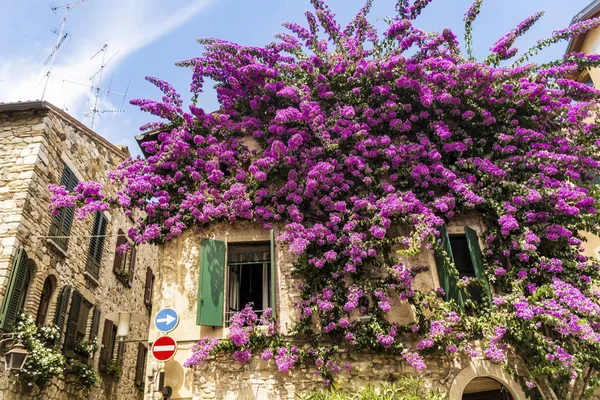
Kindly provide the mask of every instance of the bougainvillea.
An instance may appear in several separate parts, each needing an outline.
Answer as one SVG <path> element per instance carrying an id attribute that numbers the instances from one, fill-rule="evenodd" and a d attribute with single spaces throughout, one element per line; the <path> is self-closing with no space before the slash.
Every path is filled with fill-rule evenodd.
<path id="1" fill-rule="evenodd" d="M 598 129 L 593 122 L 599 91 L 570 79 L 579 69 L 600 65 L 600 56 L 573 53 L 548 65 L 525 64 L 538 50 L 600 25 L 600 19 L 588 20 L 554 33 L 520 55 L 513 43 L 542 16 L 535 13 L 493 44 L 485 62 L 475 62 L 471 45 L 472 26 L 482 6 L 479 0 L 466 12 L 465 54 L 451 30 L 431 34 L 418 29 L 413 22 L 431 1 L 399 2 L 382 35 L 367 19 L 372 0 L 342 29 L 331 11 L 321 0 L 311 0 L 315 11 L 306 13 L 307 25 L 284 23 L 290 33 L 277 35 L 278 41 L 257 48 L 217 39 L 201 39 L 202 56 L 178 63 L 193 70 L 190 109 L 184 109 L 183 100 L 167 82 L 148 77 L 164 94 L 161 100 L 133 100 L 141 109 L 164 119 L 141 127 L 152 132 L 143 146 L 148 157 L 127 160 L 109 175 L 119 192 L 113 199 L 95 182 L 80 182 L 71 194 L 59 187 L 51 187 L 55 208 L 77 204 L 79 217 L 115 204 L 131 214 L 141 211 L 144 215 L 128 233 L 132 241 L 157 243 L 174 239 L 186 229 L 246 220 L 280 229 L 278 238 L 296 258 L 295 271 L 303 280 L 294 335 L 320 330 L 308 349 L 285 344 L 277 332 L 261 332 L 251 308 L 234 318 L 228 340 L 202 339 L 187 366 L 195 365 L 218 351 L 229 350 L 235 359 L 245 363 L 254 352 L 264 360 L 274 359 L 281 372 L 301 362 L 312 362 L 327 383 L 341 368 L 334 355 L 339 351 L 376 351 L 400 355 L 418 370 L 424 369 L 427 352 L 464 353 L 504 364 L 510 351 L 522 355 L 529 375 L 522 385 L 534 393 L 536 384 L 554 387 L 557 396 L 595 382 L 600 362 L 600 294 L 594 287 L 600 266 L 582 254 L 583 231 L 598 233 L 597 189 L 592 183 L 598 167 Z M 487 306 L 466 301 L 466 312 L 453 302 L 444 302 L 442 289 L 424 294 L 413 287 L 413 278 L 427 267 L 406 266 L 395 255 L 434 251 L 441 256 L 440 227 L 457 215 L 480 215 L 488 229 L 485 234 L 484 265 L 496 293 Z M 390 323 L 386 317 L 395 299 L 414 305 L 419 321 L 406 326 Z M 215 81 L 220 110 L 210 113 L 195 105 L 206 78 Z M 476 279 L 460 279 L 459 289 L 479 284 Z M 458 276 L 455 266 L 447 262 L 448 274 Z"/>

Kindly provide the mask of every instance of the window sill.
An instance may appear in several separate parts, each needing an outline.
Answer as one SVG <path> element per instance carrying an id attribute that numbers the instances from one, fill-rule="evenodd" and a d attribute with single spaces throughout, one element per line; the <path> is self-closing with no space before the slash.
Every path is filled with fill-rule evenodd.
<path id="1" fill-rule="evenodd" d="M 66 258 L 68 258 L 68 254 L 66 250 L 67 249 L 64 249 L 56 242 L 52 239 L 51 238 L 47 238 L 47 244 L 48 244 L 56 251 L 61 255 Z"/>
<path id="2" fill-rule="evenodd" d="M 93 284 L 96 286 L 99 286 L 100 282 L 99 283 L 98 278 L 94 277 L 89 271 L 85 271 L 83 275 L 87 279 Z"/>
<path id="3" fill-rule="evenodd" d="M 133 286 L 132 281 L 126 280 L 119 275 L 120 274 L 115 273 L 115 275 L 116 279 L 120 282 L 126 287 L 131 289 Z"/>

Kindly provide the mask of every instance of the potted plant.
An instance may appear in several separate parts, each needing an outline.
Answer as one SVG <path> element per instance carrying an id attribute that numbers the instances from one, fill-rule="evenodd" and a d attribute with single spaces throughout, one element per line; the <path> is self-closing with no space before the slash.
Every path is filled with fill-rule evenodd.
<path id="1" fill-rule="evenodd" d="M 75 385 L 80 389 L 86 392 L 93 388 L 96 384 L 98 380 L 98 377 L 92 367 L 93 366 L 76 361 L 72 360 L 70 365 L 70 369 L 64 372 L 73 376 Z"/>
<path id="2" fill-rule="evenodd" d="M 99 347 L 98 343 L 96 339 L 93 339 L 89 341 L 79 341 L 75 343 L 74 350 L 75 353 L 84 357 L 88 358 L 92 356 L 97 351 Z"/>
<path id="3" fill-rule="evenodd" d="M 128 270 L 123 270 L 116 272 L 116 277 L 124 283 L 129 284 L 132 278 L 132 273 Z"/>
<path id="4" fill-rule="evenodd" d="M 117 362 L 115 360 L 111 359 L 110 361 L 109 359 L 106 369 L 106 375 L 111 378 L 117 380 L 120 378 L 121 374 L 121 368 Z"/>

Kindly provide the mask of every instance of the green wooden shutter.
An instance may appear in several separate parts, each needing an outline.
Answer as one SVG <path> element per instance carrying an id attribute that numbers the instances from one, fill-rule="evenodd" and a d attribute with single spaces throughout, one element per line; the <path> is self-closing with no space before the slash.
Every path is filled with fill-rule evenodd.
<path id="1" fill-rule="evenodd" d="M 272 309 L 272 315 L 275 319 L 277 310 L 276 303 L 276 297 L 275 293 L 276 287 L 275 285 L 276 279 L 275 245 L 274 230 L 270 230 L 270 266 L 269 297 L 269 304 Z"/>
<path id="2" fill-rule="evenodd" d="M 66 320 L 66 316 L 68 304 L 70 299 L 72 288 L 70 285 L 67 285 L 62 288 L 57 301 L 57 305 L 54 318 L 54 325 L 58 327 L 59 336 L 56 343 L 58 344 L 62 341 L 62 337 L 64 329 L 64 325 Z"/>
<path id="3" fill-rule="evenodd" d="M 96 306 L 93 311 L 92 321 L 90 333 L 90 339 L 92 340 L 96 338 L 97 338 L 99 329 L 101 310 L 100 308 Z"/>
<path id="4" fill-rule="evenodd" d="M 198 288 L 197 311 L 197 325 L 216 326 L 223 326 L 223 321 L 224 280 L 225 264 L 225 255 L 226 247 L 224 241 L 208 239 L 203 239 L 201 244 Z"/>
<path id="5" fill-rule="evenodd" d="M 64 236 L 69 236 L 74 214 L 74 210 L 73 207 L 67 207 L 60 210 L 58 215 L 54 216 L 51 223 L 50 236 L 60 236 L 52 239 L 64 250 L 67 250 L 68 237 L 61 237 Z M 65 165 L 63 171 L 61 178 L 60 185 L 64 186 L 68 191 L 72 191 L 77 184 L 79 182 L 69 167 Z"/>
<path id="6" fill-rule="evenodd" d="M 10 276 L 0 311 L 0 330 L 7 331 L 11 331 L 16 321 L 19 312 L 19 308 L 22 296 L 25 295 L 24 291 L 26 286 L 27 274 L 29 266 L 27 254 L 24 249 L 17 249 L 13 259 L 13 263 Z"/>
<path id="7" fill-rule="evenodd" d="M 93 276 L 98 277 L 102 261 L 103 249 L 105 241 L 105 237 L 107 226 L 107 219 L 103 214 L 97 211 L 95 214 L 91 233 L 90 246 L 88 252 L 88 256 L 86 264 L 86 268 L 91 272 Z"/>
<path id="8" fill-rule="evenodd" d="M 440 255 L 436 254 L 435 259 L 440 282 L 440 286 L 445 290 L 445 300 L 448 301 L 454 299 L 461 308 L 465 306 L 460 292 L 457 287 L 457 281 L 455 277 L 449 274 L 445 264 L 444 258 Z M 446 252 L 451 263 L 454 263 L 454 259 L 449 238 L 445 224 L 440 229 L 440 236 L 442 248 Z"/>
<path id="9" fill-rule="evenodd" d="M 96 254 L 98 243 L 97 231 L 99 230 L 101 215 L 97 210 L 94 215 L 94 219 L 92 227 L 91 234 L 90 242 L 86 264 L 86 268 L 89 272 L 94 270 L 95 253 Z"/>
<path id="10" fill-rule="evenodd" d="M 97 278 L 99 275 L 99 273 L 102 262 L 103 251 L 105 242 L 105 238 L 107 226 L 107 219 L 104 215 L 100 213 L 100 224 L 98 234 L 97 232 L 98 238 L 98 243 L 95 256 L 95 260 L 93 273 Z"/>
<path id="11" fill-rule="evenodd" d="M 492 305 L 492 296 L 490 287 L 483 265 L 483 259 L 481 249 L 480 249 L 478 237 L 476 231 L 469 227 L 465 225 L 465 233 L 469 250 L 470 255 L 474 269 L 476 277 L 482 282 L 482 289 L 487 295 L 489 304 Z"/>
<path id="12" fill-rule="evenodd" d="M 77 332 L 77 328 L 80 310 L 83 297 L 78 291 L 73 291 L 72 299 L 67 322 L 67 325 L 63 347 L 63 353 L 68 356 L 72 355 L 75 344 Z"/>

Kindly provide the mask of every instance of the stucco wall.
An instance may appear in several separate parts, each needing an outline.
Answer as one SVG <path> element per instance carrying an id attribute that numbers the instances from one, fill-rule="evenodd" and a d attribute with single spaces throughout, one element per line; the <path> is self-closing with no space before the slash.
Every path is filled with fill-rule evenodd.
<path id="1" fill-rule="evenodd" d="M 192 346 L 204 336 L 225 337 L 227 328 L 196 326 L 196 318 L 201 239 L 210 238 L 232 242 L 269 241 L 269 232 L 264 230 L 260 224 L 238 223 L 234 225 L 223 223 L 201 232 L 188 230 L 178 238 L 163 245 L 162 269 L 158 272 L 153 304 L 153 315 L 163 307 L 174 307 L 180 314 L 180 323 L 170 335 L 178 342 L 179 350 L 175 358 L 164 364 L 165 379 L 164 385 L 173 388 L 172 399 L 265 399 L 294 398 L 295 393 L 322 388 L 322 381 L 314 376 L 314 371 L 305 367 L 296 368 L 286 374 L 278 373 L 272 362 L 266 363 L 255 359 L 243 366 L 238 364 L 229 357 L 219 357 L 194 370 L 184 368 L 183 363 L 190 356 Z M 353 369 L 349 374 L 341 373 L 337 382 L 341 387 L 356 388 L 365 384 L 392 381 L 401 374 L 417 372 L 397 357 L 388 358 L 370 354 L 352 356 Z M 292 276 L 292 259 L 286 247 L 276 243 L 275 251 L 276 291 L 276 310 L 282 333 L 286 334 L 293 325 L 298 316 L 292 304 L 301 297 L 297 287 L 301 281 Z M 455 376 L 470 364 L 467 359 L 434 358 L 427 360 L 429 367 L 423 374 L 428 386 L 448 391 Z M 417 275 L 414 284 L 416 289 L 425 292 L 440 286 L 434 259 L 430 251 L 423 247 L 422 251 L 414 257 L 400 257 L 407 266 L 428 265 L 430 269 Z M 463 234 L 465 224 L 475 229 L 481 238 L 484 228 L 481 218 L 475 216 L 465 216 L 454 219 L 448 226 L 448 234 Z M 399 301 L 393 302 L 393 308 L 388 317 L 391 321 L 407 324 L 415 320 L 413 307 Z M 148 358 L 148 375 L 152 375 L 152 368 L 159 369 L 159 364 Z M 149 341 L 153 341 L 160 335 L 151 325 Z M 223 296 L 227 299 L 227 288 Z"/>
<path id="2" fill-rule="evenodd" d="M 101 308 L 99 342 L 102 341 L 105 314 L 116 311 L 130 311 L 143 316 L 143 323 L 134 323 L 129 337 L 135 339 L 147 339 L 149 311 L 143 303 L 146 267 L 156 264 L 158 247 L 146 245 L 138 247 L 136 266 L 132 288 L 127 287 L 117 279 L 112 270 L 118 228 L 125 230 L 133 223 L 129 218 L 115 211 L 104 213 L 109 218 L 100 275 L 97 281 L 87 278 L 84 273 L 92 226 L 93 215 L 83 220 L 73 220 L 66 254 L 51 244 L 46 237 L 50 230 L 51 216 L 48 209 L 49 199 L 48 184 L 59 184 L 65 162 L 80 180 L 94 180 L 107 184 L 106 173 L 117 166 L 128 154 L 99 140 L 58 113 L 49 110 L 0 112 L 0 296 L 3 296 L 15 248 L 23 246 L 35 269 L 26 301 L 25 312 L 35 318 L 44 282 L 47 276 L 54 275 L 58 283 L 52 294 L 46 323 L 53 321 L 59 290 L 65 285 L 71 285 L 90 303 Z M 100 373 L 101 382 L 87 397 L 98 399 L 118 398 L 129 399 L 140 397 L 134 383 L 137 343 L 126 344 L 121 378 L 117 381 L 105 379 Z M 42 398 L 71 399 L 74 395 L 74 388 L 62 379 L 56 379 L 45 391 L 32 393 Z M 0 376 L 0 398 L 19 399 L 25 395 L 9 390 L 15 388 L 7 371 Z M 92 362 L 97 370 L 99 358 L 99 350 Z M 91 318 L 90 312 L 88 327 L 89 331 Z M 108 194 L 112 189 L 107 185 Z"/>

